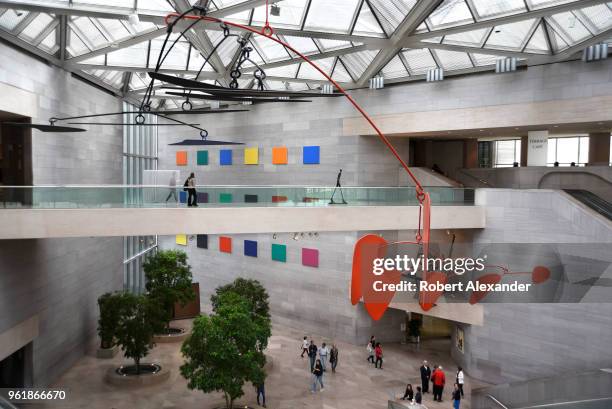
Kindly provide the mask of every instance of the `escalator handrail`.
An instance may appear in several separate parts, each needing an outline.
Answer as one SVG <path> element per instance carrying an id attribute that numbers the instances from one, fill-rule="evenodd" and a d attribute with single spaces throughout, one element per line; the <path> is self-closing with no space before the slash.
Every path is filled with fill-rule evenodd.
<path id="1" fill-rule="evenodd" d="M 585 175 L 592 176 L 602 181 L 611 186 L 612 186 L 612 182 L 605 178 L 600 175 L 594 173 L 583 171 L 552 171 L 543 175 L 540 179 L 537 186 L 538 189 L 541 189 L 542 183 L 548 176 L 553 175 Z"/>
<path id="2" fill-rule="evenodd" d="M 516 409 L 544 409 L 560 407 L 564 407 L 567 405 L 574 405 L 582 403 L 596 402 L 605 401 L 612 401 L 612 396 L 610 397 L 598 398 L 592 399 L 588 399 L 573 401 L 560 402 L 556 403 L 540 404 L 532 406 L 528 406 L 519 408 Z"/>

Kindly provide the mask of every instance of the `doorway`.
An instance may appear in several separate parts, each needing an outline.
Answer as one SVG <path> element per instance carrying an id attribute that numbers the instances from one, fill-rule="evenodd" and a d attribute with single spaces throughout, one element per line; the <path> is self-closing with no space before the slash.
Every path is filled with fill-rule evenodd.
<path id="1" fill-rule="evenodd" d="M 6 123 L 11 122 L 31 123 L 31 118 L 18 115 L 2 111 L 0 111 L 0 199 L 6 205 L 18 204 L 26 205 L 31 203 L 31 192 L 29 190 L 14 188 L 1 188 L 3 186 L 31 186 L 33 181 L 32 172 L 32 142 L 31 129 L 16 127 Z"/>
<path id="2" fill-rule="evenodd" d="M 32 359 L 32 344 L 30 343 L 11 354 L 0 362 L 0 388 L 23 388 L 31 386 L 31 371 L 30 371 Z"/>

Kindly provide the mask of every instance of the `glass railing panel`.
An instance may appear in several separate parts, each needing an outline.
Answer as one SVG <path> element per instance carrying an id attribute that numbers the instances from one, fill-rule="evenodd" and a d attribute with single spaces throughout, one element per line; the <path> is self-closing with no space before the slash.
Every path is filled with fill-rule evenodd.
<path id="1" fill-rule="evenodd" d="M 167 186 L 130 186 L 101 185 L 97 186 L 48 186 L 20 187 L 0 186 L 0 208 L 116 208 L 173 207 L 186 205 L 187 194 L 182 187 L 171 188 Z M 335 187 L 267 186 L 199 186 L 197 190 L 199 207 L 254 207 L 258 206 L 291 207 L 315 207 L 330 206 Z M 337 189 L 334 198 L 335 203 L 342 203 L 343 198 L 350 206 L 414 206 L 419 204 L 413 187 L 344 187 L 341 194 Z M 474 205 L 474 189 L 438 187 L 426 188 L 430 195 L 433 205 Z"/>

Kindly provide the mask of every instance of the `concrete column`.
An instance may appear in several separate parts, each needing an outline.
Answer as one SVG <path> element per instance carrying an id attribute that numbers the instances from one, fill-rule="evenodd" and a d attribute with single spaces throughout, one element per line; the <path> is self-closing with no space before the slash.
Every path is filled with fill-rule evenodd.
<path id="1" fill-rule="evenodd" d="M 601 132 L 597 133 L 589 133 L 589 152 L 588 165 L 605 165 L 607 166 L 610 162 L 610 132 Z"/>
<path id="2" fill-rule="evenodd" d="M 548 130 L 543 130 L 539 131 L 529 131 L 527 139 L 528 144 L 527 151 L 527 166 L 546 166 L 547 162 L 547 154 Z"/>
<path id="3" fill-rule="evenodd" d="M 521 145 L 520 162 L 520 166 L 523 167 L 527 166 L 528 160 L 528 136 L 522 136 L 521 139 Z"/>
<path id="4" fill-rule="evenodd" d="M 478 168 L 478 143 L 477 139 L 465 139 L 463 145 L 463 168 Z"/>

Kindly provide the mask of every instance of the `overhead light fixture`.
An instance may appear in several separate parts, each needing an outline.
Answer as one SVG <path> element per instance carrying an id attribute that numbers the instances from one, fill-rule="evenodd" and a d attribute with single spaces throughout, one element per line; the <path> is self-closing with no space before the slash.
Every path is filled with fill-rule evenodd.
<path id="1" fill-rule="evenodd" d="M 139 25 L 140 22 L 138 14 L 135 12 L 128 16 L 128 21 L 132 26 L 136 26 Z"/>
<path id="2" fill-rule="evenodd" d="M 586 62 L 591 62 L 596 61 L 603 60 L 608 58 L 608 50 L 609 48 L 607 43 L 599 43 L 601 44 L 596 44 L 588 47 L 584 49 L 583 54 L 582 60 Z"/>
<path id="3" fill-rule="evenodd" d="M 373 90 L 379 89 L 383 89 L 385 84 L 384 83 L 384 78 L 382 75 L 370 79 L 369 82 L 369 88 Z"/>
<path id="4" fill-rule="evenodd" d="M 428 82 L 432 82 L 443 81 L 444 79 L 444 69 L 442 68 L 436 68 L 428 70 L 426 80 Z"/>
<path id="5" fill-rule="evenodd" d="M 270 14 L 273 16 L 280 16 L 280 11 L 281 11 L 279 6 L 275 4 L 273 4 L 270 9 Z"/>
<path id="6" fill-rule="evenodd" d="M 20 10 L 14 10 L 14 12 L 17 17 L 21 17 L 23 14 L 24 13 Z"/>
<path id="7" fill-rule="evenodd" d="M 321 89 L 321 93 L 324 94 L 333 94 L 334 92 L 334 86 L 331 84 L 324 84 Z"/>
<path id="8" fill-rule="evenodd" d="M 513 72 L 517 71 L 517 58 L 513 57 L 508 57 L 510 58 L 506 58 L 498 59 L 496 62 L 496 67 L 495 72 L 498 73 L 504 73 Z"/>

